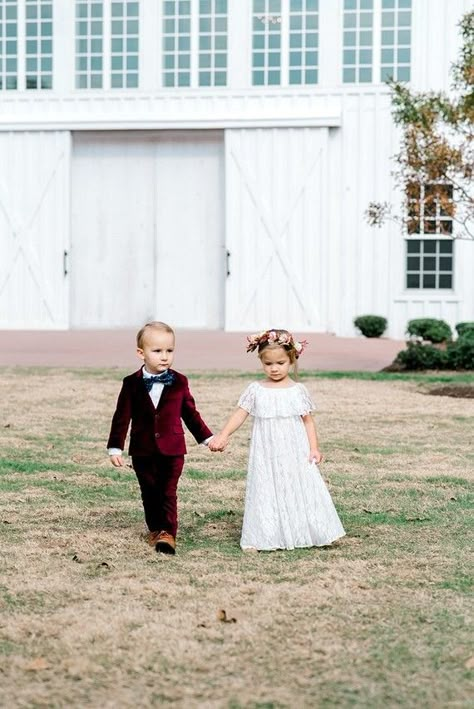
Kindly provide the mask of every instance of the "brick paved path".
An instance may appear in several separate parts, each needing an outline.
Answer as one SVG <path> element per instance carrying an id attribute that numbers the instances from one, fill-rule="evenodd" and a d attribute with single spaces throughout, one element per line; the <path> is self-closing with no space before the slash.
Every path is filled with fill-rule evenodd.
<path id="1" fill-rule="evenodd" d="M 138 368 L 140 362 L 135 354 L 135 330 L 72 330 L 68 331 L 0 331 L 0 366 L 118 367 L 131 369 Z M 295 333 L 297 339 L 308 339 L 309 345 L 301 359 L 301 369 L 346 371 L 350 370 L 377 371 L 391 363 L 398 351 L 404 348 L 404 342 L 384 338 L 368 339 L 363 337 L 353 338 L 343 338 L 321 333 Z M 215 331 L 178 330 L 175 367 L 184 371 L 209 370 L 235 370 L 254 371 L 259 368 L 256 354 L 246 354 L 246 333 Z"/>

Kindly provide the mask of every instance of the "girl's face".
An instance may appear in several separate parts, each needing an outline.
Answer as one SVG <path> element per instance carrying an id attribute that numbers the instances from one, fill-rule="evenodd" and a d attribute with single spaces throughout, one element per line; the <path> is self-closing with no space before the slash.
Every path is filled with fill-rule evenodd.
<path id="1" fill-rule="evenodd" d="M 288 353 L 283 347 L 278 347 L 276 348 L 265 348 L 261 354 L 260 357 L 264 371 L 269 380 L 276 382 L 281 382 L 287 379 L 290 371 L 291 363 Z"/>

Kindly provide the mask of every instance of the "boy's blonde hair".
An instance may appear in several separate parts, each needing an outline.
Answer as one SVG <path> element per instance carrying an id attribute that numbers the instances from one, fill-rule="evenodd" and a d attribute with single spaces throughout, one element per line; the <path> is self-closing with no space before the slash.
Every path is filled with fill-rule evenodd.
<path id="1" fill-rule="evenodd" d="M 167 324 L 163 322 L 159 321 L 152 321 L 145 324 L 138 332 L 136 338 L 137 346 L 139 349 L 143 349 L 143 344 L 146 333 L 150 329 L 169 333 L 175 336 L 174 330 Z"/>

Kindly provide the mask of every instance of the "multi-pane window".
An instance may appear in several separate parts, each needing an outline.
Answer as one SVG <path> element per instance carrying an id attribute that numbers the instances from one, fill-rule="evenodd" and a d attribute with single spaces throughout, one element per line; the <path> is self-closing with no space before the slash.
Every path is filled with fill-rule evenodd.
<path id="1" fill-rule="evenodd" d="M 76 88 L 103 88 L 103 0 L 76 0 Z"/>
<path id="2" fill-rule="evenodd" d="M 252 73 L 252 85 L 280 85 L 281 79 L 281 0 L 253 0 L 253 14 L 252 18 L 253 26 Z"/>
<path id="3" fill-rule="evenodd" d="M 407 230 L 409 234 L 440 234 L 452 236 L 453 231 L 453 186 L 449 184 L 425 184 L 411 183 L 407 190 L 408 212 Z"/>
<path id="4" fill-rule="evenodd" d="M 453 287 L 453 242 L 452 238 L 453 228 L 453 189 L 451 184 L 435 184 L 427 185 L 411 184 L 408 189 L 408 213 L 407 230 L 410 235 L 407 240 L 407 256 L 406 287 L 410 289 L 449 289 Z M 444 236 L 444 238 L 432 238 L 437 236 Z"/>
<path id="5" fill-rule="evenodd" d="M 228 0 L 199 0 L 199 86 L 225 86 L 227 82 L 227 22 Z"/>
<path id="6" fill-rule="evenodd" d="M 111 6 L 111 88 L 138 88 L 139 46 L 139 2 L 118 2 L 112 1 Z"/>
<path id="7" fill-rule="evenodd" d="M 453 285 L 453 241 L 449 239 L 440 240 L 436 239 L 424 240 L 410 238 L 407 242 L 407 261 L 406 284 L 407 289 L 451 289 Z"/>
<path id="8" fill-rule="evenodd" d="M 318 0 L 290 0 L 289 17 L 289 84 L 317 84 L 318 78 Z"/>
<path id="9" fill-rule="evenodd" d="M 17 4 L 16 0 L 0 0 L 0 89 L 16 89 L 18 80 L 18 41 Z"/>
<path id="10" fill-rule="evenodd" d="M 382 0 L 382 10 L 381 57 L 381 80 L 385 81 L 390 78 L 399 81 L 410 81 L 411 47 L 411 0 Z"/>
<path id="11" fill-rule="evenodd" d="M 51 89 L 53 82 L 53 0 L 26 0 L 25 10 L 26 14 L 26 49 L 25 53 L 26 69 L 26 89 Z"/>
<path id="12" fill-rule="evenodd" d="M 163 86 L 168 87 L 187 87 L 191 85 L 191 0 L 164 0 L 163 5 Z"/>
<path id="13" fill-rule="evenodd" d="M 343 83 L 350 83 L 358 82 L 365 83 L 372 81 L 374 16 L 373 9 L 374 0 L 344 0 L 343 25 Z"/>
<path id="14" fill-rule="evenodd" d="M 139 84 L 139 1 L 111 1 L 110 6 L 110 17 L 105 15 L 104 0 L 76 0 L 76 88 L 136 88 Z"/>

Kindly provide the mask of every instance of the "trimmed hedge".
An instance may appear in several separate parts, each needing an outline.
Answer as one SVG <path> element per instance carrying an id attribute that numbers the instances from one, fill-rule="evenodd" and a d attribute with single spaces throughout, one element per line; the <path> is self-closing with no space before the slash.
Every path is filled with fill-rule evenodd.
<path id="1" fill-rule="evenodd" d="M 466 335 L 459 338 L 455 342 L 449 343 L 446 350 L 442 350 L 429 344 L 425 344 L 408 342 L 405 350 L 400 351 L 395 359 L 394 363 L 400 365 L 405 369 L 410 370 L 439 369 L 464 370 L 474 370 L 474 337 L 470 335 Z"/>
<path id="2" fill-rule="evenodd" d="M 373 315 L 363 315 L 355 318 L 353 322 L 355 325 L 365 337 L 372 338 L 380 337 L 385 331 L 387 327 L 387 319 L 381 316 Z"/>
<path id="3" fill-rule="evenodd" d="M 449 345 L 447 350 L 449 366 L 453 369 L 461 369 L 474 370 L 474 331 L 470 332 L 466 332 L 466 334 L 459 337 L 457 341 Z"/>
<path id="4" fill-rule="evenodd" d="M 474 322 L 460 322 L 455 325 L 455 328 L 457 332 L 458 336 L 462 336 L 468 333 L 474 334 Z"/>
<path id="5" fill-rule="evenodd" d="M 401 365 L 405 368 L 410 370 L 425 369 L 442 369 L 447 368 L 447 351 L 441 350 L 430 345 L 424 345 L 417 343 L 408 342 L 406 349 L 399 352 L 395 359 L 395 363 Z"/>
<path id="6" fill-rule="evenodd" d="M 409 320 L 407 327 L 407 333 L 411 336 L 420 337 L 424 340 L 435 343 L 439 343 L 449 341 L 452 339 L 452 332 L 450 327 L 445 321 L 431 318 L 422 318 L 418 319 Z"/>

